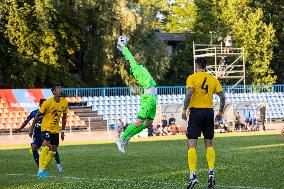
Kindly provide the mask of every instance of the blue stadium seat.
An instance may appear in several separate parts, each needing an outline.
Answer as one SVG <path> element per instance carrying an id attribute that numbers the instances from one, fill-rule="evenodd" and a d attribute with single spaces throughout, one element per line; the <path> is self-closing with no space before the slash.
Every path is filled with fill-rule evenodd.
<path id="1" fill-rule="evenodd" d="M 175 99 L 171 102 L 174 104 L 179 104 L 179 103 L 177 99 Z"/>
<path id="2" fill-rule="evenodd" d="M 121 114 L 123 115 L 127 114 L 126 113 L 125 109 L 121 109 Z"/>
<path id="3" fill-rule="evenodd" d="M 177 95 L 173 94 L 172 93 L 171 98 L 173 101 L 177 99 L 178 98 Z"/>
<path id="4" fill-rule="evenodd" d="M 133 123 L 132 119 L 128 118 L 127 121 L 128 124 Z"/>
<path id="5" fill-rule="evenodd" d="M 165 95 L 168 100 L 172 100 L 172 95 L 168 95 L 170 94 L 166 95 Z"/>
<path id="6" fill-rule="evenodd" d="M 103 106 L 103 110 L 109 111 L 108 110 L 110 109 L 109 106 Z"/>
<path id="7" fill-rule="evenodd" d="M 85 102 L 89 101 L 88 98 L 89 97 L 82 97 L 82 101 Z M 90 101 L 92 101 L 91 99 Z"/>
<path id="8" fill-rule="evenodd" d="M 120 96 L 115 96 L 114 99 L 115 97 L 115 101 L 120 101 L 120 99 L 121 101 Z"/>
<path id="9" fill-rule="evenodd" d="M 103 115 L 105 113 L 101 110 L 98 110 L 98 115 Z"/>
<path id="10" fill-rule="evenodd" d="M 131 99 L 131 104 L 137 104 L 136 99 Z"/>
<path id="11" fill-rule="evenodd" d="M 109 114 L 114 115 L 117 113 L 115 111 L 111 109 L 110 111 L 109 109 Z"/>
<path id="12" fill-rule="evenodd" d="M 113 111 L 117 111 L 116 110 L 115 106 L 109 106 L 109 110 Z"/>
<path id="13" fill-rule="evenodd" d="M 109 101 L 109 96 L 104 96 L 104 98 L 103 98 L 105 101 Z"/>
<path id="14" fill-rule="evenodd" d="M 93 97 L 93 101 L 97 101 L 98 102 L 99 101 L 99 97 L 95 96 Z"/>
<path id="15" fill-rule="evenodd" d="M 136 100 L 139 101 L 140 101 L 140 97 L 141 99 L 140 95 L 136 95 Z"/>
<path id="16" fill-rule="evenodd" d="M 184 99 L 179 98 L 178 101 L 179 105 L 180 104 L 184 102 Z"/>
<path id="17" fill-rule="evenodd" d="M 109 101 L 110 106 L 111 105 L 115 105 L 115 101 Z"/>
<path id="18" fill-rule="evenodd" d="M 92 111 L 98 111 L 98 107 L 95 105 L 92 106 Z"/>

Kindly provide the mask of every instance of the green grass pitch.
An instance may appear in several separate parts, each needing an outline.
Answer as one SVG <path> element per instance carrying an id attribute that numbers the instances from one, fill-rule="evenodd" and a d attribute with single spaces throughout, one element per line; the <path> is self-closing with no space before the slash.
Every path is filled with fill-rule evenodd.
<path id="1" fill-rule="evenodd" d="M 69 144 L 61 146 L 59 150 L 61 158 L 62 164 L 65 170 L 63 174 L 58 173 L 54 161 L 49 167 L 49 178 L 45 179 L 39 179 L 36 177 L 37 169 L 33 160 L 27 149 L 28 148 L 14 149 L 18 146 L 0 146 L 0 189 L 12 188 L 23 189 L 29 188 L 38 189 L 51 189 L 92 188 L 101 189 L 106 188 L 123 189 L 127 188 L 132 189 L 181 189 L 186 187 L 188 177 L 187 154 L 187 141 L 184 135 L 176 137 L 159 137 L 152 141 L 146 139 L 138 140 L 134 140 L 127 148 L 126 154 L 119 153 L 114 143 L 96 144 Z M 217 179 L 217 184 L 215 188 L 224 188 L 265 189 L 269 188 L 278 189 L 284 188 L 284 139 L 281 138 L 279 133 L 267 133 L 259 135 L 253 134 L 229 134 L 217 135 L 214 142 L 216 153 L 216 163 L 215 172 Z M 196 188 L 207 188 L 207 165 L 204 147 L 202 138 L 198 143 L 198 169 L 197 174 L 199 182 Z"/>

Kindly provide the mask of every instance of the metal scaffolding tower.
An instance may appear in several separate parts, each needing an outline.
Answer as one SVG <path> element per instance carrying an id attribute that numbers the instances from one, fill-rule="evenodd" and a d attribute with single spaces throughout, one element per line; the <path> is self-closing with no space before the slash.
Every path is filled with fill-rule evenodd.
<path id="1" fill-rule="evenodd" d="M 220 45 L 208 44 L 210 45 L 204 44 L 195 44 L 193 41 L 193 47 L 194 69 L 194 73 L 196 72 L 195 63 L 196 58 L 203 57 L 207 59 L 207 72 L 215 77 L 220 80 L 234 80 L 235 82 L 233 88 L 237 85 L 241 84 L 245 85 L 245 67 L 244 52 L 244 48 L 225 47 L 222 43 Z"/>

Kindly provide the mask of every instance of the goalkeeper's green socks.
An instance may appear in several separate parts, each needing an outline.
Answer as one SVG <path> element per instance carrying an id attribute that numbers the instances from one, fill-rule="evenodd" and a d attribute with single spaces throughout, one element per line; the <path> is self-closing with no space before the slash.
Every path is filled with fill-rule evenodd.
<path id="1" fill-rule="evenodd" d="M 136 128 L 130 135 L 130 137 L 132 137 L 144 130 L 146 127 L 145 123 L 144 125 L 143 123 L 142 125 Z"/>
<path id="2" fill-rule="evenodd" d="M 121 136 L 120 139 L 123 141 L 125 141 L 131 134 L 136 128 L 136 127 L 133 123 L 129 125 L 125 131 Z"/>
<path id="3" fill-rule="evenodd" d="M 146 128 L 146 125 L 144 124 L 140 125 L 142 126 L 136 127 L 133 123 L 129 125 L 125 131 L 121 136 L 120 138 L 123 142 L 124 141 L 134 136 L 142 131 Z"/>

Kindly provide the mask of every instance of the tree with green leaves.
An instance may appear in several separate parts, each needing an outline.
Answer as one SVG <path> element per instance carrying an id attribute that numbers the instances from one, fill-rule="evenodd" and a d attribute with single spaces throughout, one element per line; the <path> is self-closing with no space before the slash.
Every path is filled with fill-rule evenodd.
<path id="1" fill-rule="evenodd" d="M 284 1 L 278 0 L 260 0 L 258 1 L 253 1 L 251 2 L 251 6 L 257 8 L 261 8 L 263 12 L 263 21 L 267 24 L 272 24 L 272 25 L 275 30 L 275 36 L 277 40 L 276 44 L 273 49 L 273 57 L 271 61 L 271 66 L 274 72 L 277 77 L 277 83 L 284 83 L 284 30 L 284 21 L 283 23 L 284 17 Z"/>
<path id="2" fill-rule="evenodd" d="M 175 1 L 167 1 L 167 7 L 168 5 L 167 11 L 164 11 L 165 16 L 164 21 L 162 18 L 163 29 L 164 31 L 171 32 L 179 32 L 177 33 L 184 32 L 188 32 L 192 31 L 195 21 L 196 16 L 196 12 L 195 5 L 193 1 L 185 0 L 177 0 Z"/>
<path id="3" fill-rule="evenodd" d="M 250 5 L 251 0 L 222 0 L 218 1 L 214 0 L 200 0 L 195 2 L 198 14 L 195 27 L 195 31 L 198 31 L 202 36 L 206 35 L 209 42 L 209 31 L 216 33 L 215 40 L 229 35 L 233 36 L 233 42 L 236 47 L 245 47 L 245 53 L 247 72 L 247 81 L 252 81 L 253 84 L 272 84 L 276 82 L 276 78 L 270 64 L 272 58 L 273 50 L 275 43 L 275 31 L 273 28 L 272 24 L 266 24 L 263 20 L 263 10 L 260 8 L 255 8 Z"/>
<path id="4" fill-rule="evenodd" d="M 43 87 L 52 85 L 57 82 L 61 81 L 68 86 L 79 86 L 77 80 L 72 78 L 68 71 L 64 54 L 67 54 L 67 47 L 61 48 L 59 38 L 65 33 L 59 30 L 55 30 L 61 27 L 54 27 L 55 23 L 59 25 L 61 24 L 56 22 L 57 15 L 52 2 L 39 0 L 31 2 L 10 0 L 1 3 L 0 15 L 2 15 L 1 19 L 2 23 L 2 34 L 7 46 L 14 50 L 14 54 L 11 60 L 8 56 L 2 66 L 6 68 L 4 74 L 2 74 L 7 85 L 15 87 Z"/>
<path id="5" fill-rule="evenodd" d="M 86 1 L 82 0 L 74 1 L 44 1 L 40 0 L 28 1 L 23 0 L 19 1 L 13 0 L 3 1 L 0 6 L 1 24 L 0 37 L 9 44 L 1 44 L 7 48 L 3 48 L 3 54 L 5 54 L 5 50 L 12 49 L 14 54 L 10 54 L 5 61 L 1 61 L 1 67 L 7 67 L 6 72 L 2 71 L 5 82 L 14 87 L 49 86 L 53 84 L 52 82 L 61 82 L 65 87 L 88 86 L 94 87 L 105 86 L 122 86 L 124 81 L 121 79 L 126 76 L 121 72 L 121 60 L 115 46 L 115 41 L 119 35 L 124 34 L 131 36 L 132 40 L 131 44 L 134 49 L 142 47 L 144 42 L 148 43 L 137 54 L 141 59 L 142 64 L 156 65 L 155 71 L 164 69 L 168 62 L 166 50 L 166 46 L 153 35 L 152 27 L 155 23 L 154 17 L 151 13 L 152 5 L 143 5 L 136 1 L 117 0 L 113 1 L 97 0 Z M 162 78 L 164 71 L 157 71 L 157 78 Z M 155 50 L 159 47 L 160 51 Z"/>

